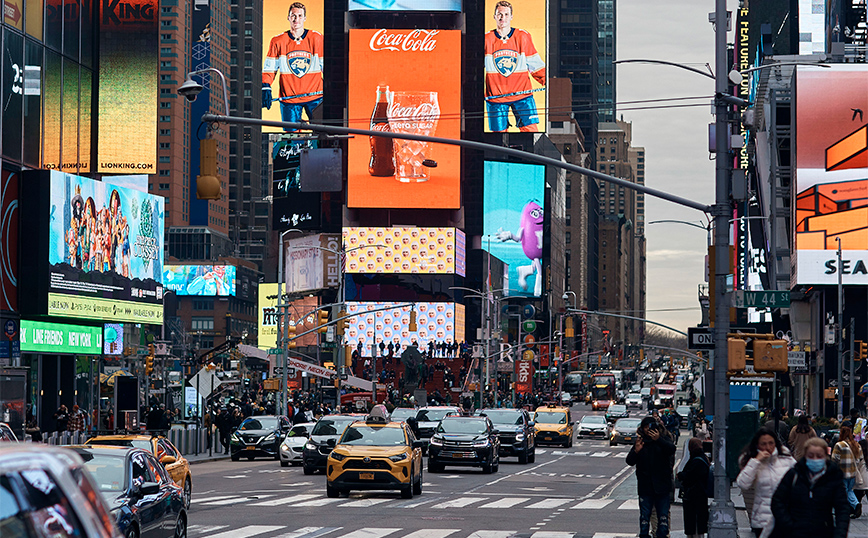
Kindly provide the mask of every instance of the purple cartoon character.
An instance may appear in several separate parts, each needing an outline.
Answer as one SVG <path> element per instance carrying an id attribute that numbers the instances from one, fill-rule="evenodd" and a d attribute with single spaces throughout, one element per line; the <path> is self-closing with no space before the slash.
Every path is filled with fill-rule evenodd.
<path id="1" fill-rule="evenodd" d="M 535 200 L 526 204 L 522 211 L 519 229 L 514 233 L 499 228 L 496 237 L 502 242 L 511 240 L 521 244 L 523 252 L 531 261 L 530 265 L 519 266 L 517 270 L 519 278 L 519 285 L 524 291 L 528 289 L 527 276 L 535 275 L 534 296 L 542 296 L 542 287 L 541 264 L 543 245 L 543 230 L 544 212 L 542 207 Z"/>

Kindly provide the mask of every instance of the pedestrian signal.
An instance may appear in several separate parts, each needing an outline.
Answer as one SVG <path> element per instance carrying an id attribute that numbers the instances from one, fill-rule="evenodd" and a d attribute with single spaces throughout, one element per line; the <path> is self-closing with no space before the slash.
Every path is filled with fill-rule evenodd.
<path id="1" fill-rule="evenodd" d="M 746 344 L 745 340 L 734 338 L 728 338 L 728 366 L 727 370 L 730 372 L 740 372 L 744 370 L 746 365 Z"/>
<path id="2" fill-rule="evenodd" d="M 410 314 L 409 326 L 408 328 L 410 332 L 416 332 L 417 330 L 416 315 L 415 309 L 411 309 Z"/>
<path id="3" fill-rule="evenodd" d="M 788 369 L 788 351 L 787 342 L 783 340 L 755 340 L 753 343 L 753 354 L 754 370 L 758 372 L 786 372 Z"/>

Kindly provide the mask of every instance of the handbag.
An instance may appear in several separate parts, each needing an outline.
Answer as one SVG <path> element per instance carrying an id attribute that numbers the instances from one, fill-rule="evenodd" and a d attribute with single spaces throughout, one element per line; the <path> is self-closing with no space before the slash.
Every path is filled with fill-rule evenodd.
<path id="1" fill-rule="evenodd" d="M 854 489 L 864 490 L 868 490 L 868 465 L 867 467 L 864 456 L 858 460 L 857 459 L 856 468 L 857 472 L 856 472 Z"/>

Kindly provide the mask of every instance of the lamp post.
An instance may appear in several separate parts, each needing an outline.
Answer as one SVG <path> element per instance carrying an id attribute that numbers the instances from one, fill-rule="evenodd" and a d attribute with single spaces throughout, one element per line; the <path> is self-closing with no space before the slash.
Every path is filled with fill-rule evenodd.
<path id="1" fill-rule="evenodd" d="M 284 237 L 287 233 L 294 232 L 303 233 L 302 230 L 291 228 L 280 233 L 279 238 L 278 269 L 277 297 L 278 305 L 278 316 L 279 320 L 278 327 L 277 343 L 280 350 L 282 372 L 281 379 L 280 399 L 278 403 L 279 414 L 285 415 L 288 408 L 287 371 L 287 352 L 285 347 L 286 343 L 283 341 L 284 329 L 286 309 L 288 305 L 284 304 L 282 290 L 284 278 L 283 270 L 284 250 Z"/>
<path id="2" fill-rule="evenodd" d="M 565 311 L 561 314 L 560 333 L 560 341 L 559 345 L 561 357 L 558 363 L 558 397 L 560 397 L 562 390 L 562 365 L 566 357 L 564 353 L 563 339 L 564 335 L 564 318 L 568 313 L 569 303 L 566 302 L 569 294 L 572 294 L 573 298 L 573 305 L 575 308 L 577 301 L 577 297 L 574 291 L 568 290 L 564 292 L 562 297 L 565 302 Z"/>

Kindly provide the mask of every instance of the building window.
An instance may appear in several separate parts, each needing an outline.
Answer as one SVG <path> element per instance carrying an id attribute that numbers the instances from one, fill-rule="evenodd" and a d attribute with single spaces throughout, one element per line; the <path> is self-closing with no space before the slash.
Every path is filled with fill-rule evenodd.
<path id="1" fill-rule="evenodd" d="M 195 331 L 198 330 L 214 330 L 214 319 L 209 317 L 193 317 L 191 320 L 191 330 Z"/>
<path id="2" fill-rule="evenodd" d="M 160 142 L 159 145 L 159 149 L 163 150 L 167 150 L 171 149 L 171 143 L 169 142 Z"/>
<path id="3" fill-rule="evenodd" d="M 565 232 L 565 242 L 566 244 L 570 244 L 571 242 L 571 232 Z"/>
<path id="4" fill-rule="evenodd" d="M 170 109 L 171 107 L 171 102 L 160 102 L 160 108 L 163 109 Z"/>
<path id="5" fill-rule="evenodd" d="M 570 179 L 566 179 L 565 182 L 565 190 L 566 192 L 570 192 L 571 190 L 571 181 Z"/>
<path id="6" fill-rule="evenodd" d="M 160 183 L 159 185 L 159 189 L 162 190 L 168 190 L 170 186 L 168 183 Z"/>
<path id="7" fill-rule="evenodd" d="M 166 177 L 170 176 L 170 170 L 159 170 L 159 176 Z"/>
<path id="8" fill-rule="evenodd" d="M 159 121 L 162 122 L 169 122 L 171 121 L 171 117 L 169 116 L 159 116 Z"/>
<path id="9" fill-rule="evenodd" d="M 565 208 L 567 209 L 571 209 L 571 197 L 567 196 L 565 200 Z"/>
<path id="10" fill-rule="evenodd" d="M 214 298 L 197 298 L 193 300 L 193 310 L 200 310 L 198 311 L 207 310 L 214 310 Z"/>

